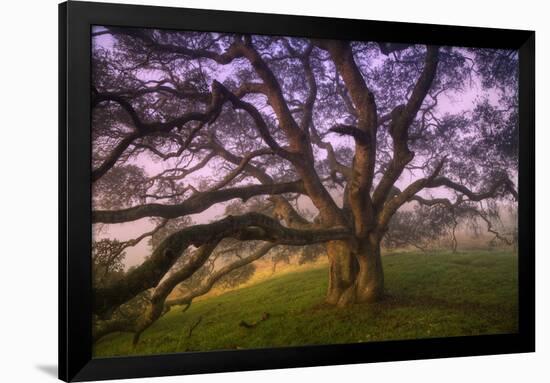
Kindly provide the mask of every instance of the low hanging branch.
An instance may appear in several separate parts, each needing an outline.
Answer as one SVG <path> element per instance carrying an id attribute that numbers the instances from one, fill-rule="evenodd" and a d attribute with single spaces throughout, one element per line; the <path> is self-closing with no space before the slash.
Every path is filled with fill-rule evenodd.
<path id="1" fill-rule="evenodd" d="M 277 245 L 276 243 L 266 243 L 260 247 L 250 255 L 225 266 L 216 271 L 203 283 L 197 288 L 182 297 L 166 301 L 166 298 L 176 285 L 182 282 L 190 276 L 186 276 L 188 267 L 184 267 L 185 271 L 178 271 L 176 276 L 171 276 L 168 284 L 160 289 L 156 289 L 151 302 L 151 306 L 136 325 L 133 338 L 134 344 L 137 344 L 142 333 L 154 323 L 165 312 L 175 305 L 185 305 L 187 310 L 194 299 L 209 292 L 220 279 L 231 272 L 241 267 L 251 263 L 266 255 L 271 249 Z"/>
<path id="2" fill-rule="evenodd" d="M 209 292 L 219 280 L 231 272 L 241 267 L 249 264 L 267 255 L 271 249 L 278 245 L 275 243 L 266 243 L 262 245 L 254 251 L 249 256 L 241 258 L 236 261 L 224 266 L 217 270 L 205 281 L 195 289 L 178 298 L 166 300 L 168 296 L 177 285 L 190 277 L 209 258 L 218 243 L 209 243 L 202 246 L 192 255 L 192 259 L 187 262 L 181 269 L 172 274 L 156 288 L 150 301 L 150 305 L 140 317 L 131 320 L 126 318 L 102 321 L 98 322 L 94 330 L 94 341 L 100 340 L 100 338 L 113 332 L 129 332 L 134 333 L 133 341 L 134 345 L 138 343 L 142 333 L 174 306 L 179 305 L 184 305 L 184 312 L 188 309 L 194 299 Z"/>
<path id="3" fill-rule="evenodd" d="M 224 238 L 230 237 L 242 240 L 261 240 L 288 245 L 304 245 L 349 238 L 350 234 L 348 228 L 339 227 L 328 229 L 315 229 L 305 230 L 293 229 L 282 226 L 277 220 L 258 213 L 250 213 L 240 216 L 229 216 L 217 222 L 189 227 L 171 234 L 158 246 L 148 259 L 122 279 L 108 286 L 94 289 L 94 313 L 100 316 L 108 316 L 116 308 L 138 294 L 157 285 L 185 249 L 191 245 L 198 246 Z"/>
<path id="4" fill-rule="evenodd" d="M 235 270 L 241 267 L 251 263 L 265 256 L 273 248 L 278 245 L 276 243 L 266 243 L 258 248 L 250 255 L 225 266 L 213 273 L 208 280 L 196 289 L 184 295 L 184 296 L 169 300 L 165 303 L 168 308 L 177 305 L 189 304 L 197 297 L 203 295 L 210 291 L 217 281 L 219 281 L 222 277 Z"/>
<path id="5" fill-rule="evenodd" d="M 201 246 L 187 261 L 183 267 L 167 277 L 156 287 L 151 298 L 150 305 L 143 314 L 136 322 L 134 329 L 134 346 L 138 341 L 141 333 L 165 313 L 165 308 L 164 303 L 167 297 L 178 284 L 189 278 L 200 268 L 204 265 L 215 249 L 219 242 L 217 239 Z"/>

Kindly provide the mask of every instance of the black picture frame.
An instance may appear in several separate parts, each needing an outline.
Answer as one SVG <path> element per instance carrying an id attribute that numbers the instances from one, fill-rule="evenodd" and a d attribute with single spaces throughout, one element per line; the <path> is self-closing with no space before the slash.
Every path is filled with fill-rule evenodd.
<path id="1" fill-rule="evenodd" d="M 534 228 L 535 216 L 534 92 L 535 32 L 527 31 L 436 25 L 235 12 L 147 6 L 140 6 L 70 1 L 59 5 L 59 378 L 66 381 L 80 381 L 281 368 L 480 355 L 531 352 L 535 351 L 535 232 Z M 519 49 L 519 105 L 520 131 L 519 186 L 519 330 L 516 334 L 474 336 L 296 347 L 199 352 L 144 356 L 92 358 L 92 317 L 91 252 L 91 199 L 90 76 L 91 42 L 90 33 L 92 25 L 105 25 L 212 31 L 393 42 L 420 42 L 428 44 Z"/>

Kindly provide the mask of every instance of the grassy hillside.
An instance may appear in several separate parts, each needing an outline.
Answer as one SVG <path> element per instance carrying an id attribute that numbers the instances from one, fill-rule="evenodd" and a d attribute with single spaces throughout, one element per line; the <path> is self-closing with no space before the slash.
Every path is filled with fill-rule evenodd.
<path id="1" fill-rule="evenodd" d="M 486 334 L 515 332 L 517 327 L 517 257 L 509 252 L 477 252 L 453 254 L 440 253 L 434 254 L 406 253 L 384 256 L 384 262 L 387 297 L 383 302 L 367 305 L 357 305 L 342 310 L 322 304 L 327 285 L 327 269 L 323 267 L 288 273 L 255 284 L 194 303 L 183 315 L 180 307 L 175 307 L 143 334 L 139 345 L 133 350 L 130 334 L 113 334 L 99 341 L 94 350 L 96 356 L 163 353 L 204 350 L 270 347 L 315 344 L 361 342 L 381 340 Z M 238 326 L 242 320 L 250 323 L 258 321 L 264 313 L 269 313 L 269 318 L 251 329 Z"/>

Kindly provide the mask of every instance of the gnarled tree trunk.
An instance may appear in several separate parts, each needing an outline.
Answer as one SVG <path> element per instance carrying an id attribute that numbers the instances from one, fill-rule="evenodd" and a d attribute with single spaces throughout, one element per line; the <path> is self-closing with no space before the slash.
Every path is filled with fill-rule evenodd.
<path id="1" fill-rule="evenodd" d="M 347 290 L 354 284 L 359 270 L 359 266 L 355 257 L 352 253 L 350 244 L 346 241 L 329 241 L 326 245 L 329 263 L 329 275 L 328 290 L 326 299 L 327 303 L 333 304 L 337 304 L 344 293 Z"/>
<path id="2" fill-rule="evenodd" d="M 384 279 L 380 248 L 380 239 L 370 237 L 359 242 L 355 249 L 346 241 L 334 241 L 327 244 L 327 248 L 329 260 L 329 285 L 326 299 L 327 303 L 334 304 L 338 306 L 345 306 L 357 303 L 372 302 L 377 301 L 383 297 L 384 287 Z"/>

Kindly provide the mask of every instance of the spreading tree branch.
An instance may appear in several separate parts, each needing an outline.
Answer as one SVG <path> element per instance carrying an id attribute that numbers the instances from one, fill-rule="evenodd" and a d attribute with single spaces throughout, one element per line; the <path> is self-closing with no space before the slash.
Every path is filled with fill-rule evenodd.
<path id="1" fill-rule="evenodd" d="M 260 240 L 279 243 L 286 245 L 304 245 L 349 238 L 350 234 L 347 228 L 339 227 L 328 229 L 321 229 L 301 230 L 284 227 L 274 219 L 258 213 L 250 213 L 240 216 L 229 216 L 221 220 L 208 224 L 197 225 L 180 230 L 167 237 L 153 252 L 149 258 L 122 278 L 105 287 L 94 287 L 94 303 L 93 312 L 100 316 L 107 316 L 123 303 L 140 293 L 157 285 L 187 247 L 192 245 L 199 246 L 229 237 L 241 240 Z"/>
<path id="2" fill-rule="evenodd" d="M 511 180 L 507 176 L 503 176 L 496 181 L 484 192 L 474 192 L 465 186 L 455 182 L 446 177 L 437 177 L 430 181 L 425 187 L 429 188 L 446 187 L 463 194 L 472 201 L 480 201 L 485 199 L 494 197 L 500 188 L 512 195 L 517 202 L 518 198 L 518 194 Z"/>
<path id="3" fill-rule="evenodd" d="M 383 208 L 378 215 L 377 221 L 379 230 L 383 233 L 386 230 L 392 216 L 402 205 L 413 198 L 415 194 L 424 188 L 432 182 L 434 178 L 438 176 L 445 162 L 446 158 L 445 158 L 439 162 L 439 163 L 429 177 L 418 179 L 405 188 L 402 192 L 398 194 L 391 199 L 387 201 Z"/>
<path id="4" fill-rule="evenodd" d="M 183 268 L 170 276 L 167 280 L 162 282 L 155 290 L 150 306 L 142 317 L 136 323 L 133 340 L 134 344 L 137 344 L 142 333 L 160 318 L 162 314 L 175 305 L 186 305 L 187 309 L 194 299 L 209 292 L 215 284 L 220 279 L 231 272 L 254 261 L 259 259 L 267 254 L 277 244 L 273 243 L 266 243 L 258 248 L 250 255 L 224 266 L 217 270 L 204 282 L 197 288 L 189 292 L 182 297 L 177 298 L 166 301 L 166 299 L 172 290 L 180 283 L 186 280 L 197 268 L 187 265 Z M 199 250 L 203 253 L 211 252 L 202 256 L 207 258 L 215 247 L 214 243 L 202 246 Z M 209 247 L 203 250 L 207 246 Z"/>
<path id="5" fill-rule="evenodd" d="M 272 195 L 288 193 L 304 193 L 303 185 L 301 181 L 275 184 L 261 184 L 216 190 L 196 193 L 181 203 L 172 205 L 159 204 L 155 203 L 141 205 L 121 210 L 100 210 L 92 212 L 92 223 L 107 223 L 111 224 L 127 222 L 137 220 L 146 217 L 160 217 L 169 219 L 201 212 L 213 205 L 217 203 L 228 201 L 235 198 L 238 198 L 244 201 L 254 196 L 267 194 Z"/>

